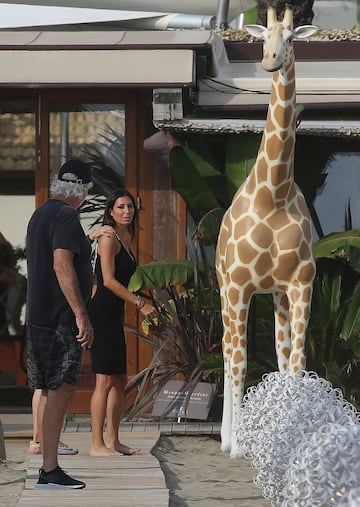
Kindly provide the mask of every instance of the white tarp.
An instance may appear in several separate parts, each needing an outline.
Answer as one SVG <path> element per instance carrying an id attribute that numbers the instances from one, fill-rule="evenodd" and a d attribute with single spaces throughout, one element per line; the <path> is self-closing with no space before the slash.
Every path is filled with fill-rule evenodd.
<path id="1" fill-rule="evenodd" d="M 218 0 L 183 0 L 179 2 L 172 2 L 160 0 L 151 1 L 147 0 L 140 1 L 118 0 L 77 0 L 74 8 L 74 0 L 59 0 L 55 1 L 43 0 L 28 1 L 22 0 L 15 0 L 11 3 L 0 1 L 0 28 L 12 28 L 67 25 L 86 23 L 125 22 L 131 20 L 137 20 L 144 23 L 144 28 L 151 28 L 166 29 L 173 15 L 198 16 L 215 16 L 217 12 Z M 255 0 L 229 0 L 228 20 L 230 21 L 246 10 L 256 5 Z M 203 26 L 200 21 L 193 21 L 193 26 L 184 20 L 184 28 L 197 28 Z M 139 23 L 139 28 L 143 27 Z"/>

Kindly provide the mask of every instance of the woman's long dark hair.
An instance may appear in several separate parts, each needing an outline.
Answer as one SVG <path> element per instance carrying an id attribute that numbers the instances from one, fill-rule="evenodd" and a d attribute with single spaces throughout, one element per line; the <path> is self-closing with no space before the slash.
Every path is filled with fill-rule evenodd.
<path id="1" fill-rule="evenodd" d="M 113 192 L 108 196 L 104 213 L 102 225 L 109 225 L 113 227 L 116 225 L 114 220 L 110 213 L 114 206 L 117 199 L 121 197 L 129 197 L 132 201 L 134 208 L 134 214 L 133 219 L 131 223 L 128 227 L 128 231 L 130 234 L 131 240 L 135 240 L 136 224 L 137 212 L 136 203 L 134 198 L 124 187 Z"/>

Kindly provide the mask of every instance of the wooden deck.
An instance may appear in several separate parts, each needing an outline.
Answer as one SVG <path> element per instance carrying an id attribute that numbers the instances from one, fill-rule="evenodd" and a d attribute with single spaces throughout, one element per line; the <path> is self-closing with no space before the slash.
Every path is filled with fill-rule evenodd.
<path id="1" fill-rule="evenodd" d="M 75 456 L 59 456 L 60 466 L 69 474 L 86 483 L 86 488 L 79 490 L 41 490 L 34 488 L 42 460 L 41 456 L 30 456 L 25 488 L 18 503 L 19 507 L 63 507 L 67 506 L 88 507 L 110 506 L 143 507 L 164 507 L 169 505 L 169 492 L 166 487 L 164 476 L 157 459 L 151 454 L 151 450 L 159 439 L 160 433 L 156 431 L 136 432 L 121 432 L 122 441 L 129 445 L 141 447 L 142 452 L 134 456 L 125 456 L 106 458 L 89 456 L 90 442 L 91 433 L 74 433 L 66 432 L 65 440 L 67 444 L 79 448 L 79 454 Z"/>

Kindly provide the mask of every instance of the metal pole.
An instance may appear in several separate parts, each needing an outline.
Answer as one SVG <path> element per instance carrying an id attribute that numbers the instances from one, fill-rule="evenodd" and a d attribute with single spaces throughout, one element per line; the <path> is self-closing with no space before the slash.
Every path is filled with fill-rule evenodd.
<path id="1" fill-rule="evenodd" d="M 215 22 L 216 29 L 223 30 L 227 28 L 228 28 L 228 20 L 229 4 L 229 0 L 218 0 L 218 5 L 216 19 L 216 24 Z"/>

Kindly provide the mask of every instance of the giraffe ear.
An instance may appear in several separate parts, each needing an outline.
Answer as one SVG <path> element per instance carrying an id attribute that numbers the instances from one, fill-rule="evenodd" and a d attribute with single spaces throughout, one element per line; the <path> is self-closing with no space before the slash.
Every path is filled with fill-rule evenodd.
<path id="1" fill-rule="evenodd" d="M 320 29 L 316 26 L 312 25 L 304 25 L 298 27 L 293 30 L 293 34 L 294 38 L 300 38 L 298 39 L 306 38 L 310 37 Z"/>
<path id="2" fill-rule="evenodd" d="M 267 29 L 264 26 L 255 24 L 250 24 L 252 25 L 245 25 L 244 27 L 247 32 L 251 35 L 257 38 L 261 38 L 264 39 L 264 33 Z"/>

